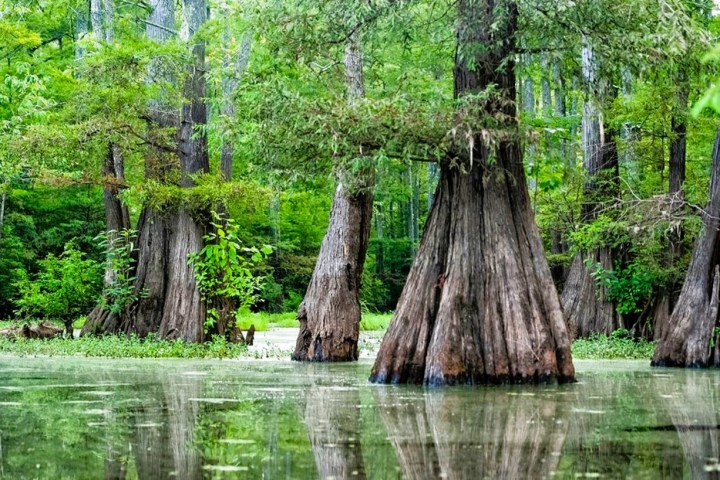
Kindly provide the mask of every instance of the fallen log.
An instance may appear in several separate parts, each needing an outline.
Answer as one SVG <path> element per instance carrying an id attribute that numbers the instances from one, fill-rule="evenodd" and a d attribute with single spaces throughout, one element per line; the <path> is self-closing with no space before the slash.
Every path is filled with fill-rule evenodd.
<path id="1" fill-rule="evenodd" d="M 12 340 L 19 338 L 34 339 L 48 339 L 62 336 L 64 329 L 42 322 L 42 323 L 35 325 L 24 324 L 21 326 L 8 327 L 0 330 L 0 336 Z"/>

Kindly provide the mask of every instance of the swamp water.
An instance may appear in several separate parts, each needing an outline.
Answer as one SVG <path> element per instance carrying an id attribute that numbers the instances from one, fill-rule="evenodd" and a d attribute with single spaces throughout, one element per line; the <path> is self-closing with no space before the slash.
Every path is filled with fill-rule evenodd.
<path id="1" fill-rule="evenodd" d="M 372 364 L 320 365 L 277 362 L 100 360 L 94 359 L 31 359 L 0 357 L 0 478 L 142 478 L 232 478 L 299 479 L 323 477 L 388 479 L 405 478 L 720 478 L 720 371 L 653 370 L 644 362 L 576 362 L 579 383 L 566 386 L 454 388 L 427 390 L 417 387 L 376 386 L 366 382 Z"/>

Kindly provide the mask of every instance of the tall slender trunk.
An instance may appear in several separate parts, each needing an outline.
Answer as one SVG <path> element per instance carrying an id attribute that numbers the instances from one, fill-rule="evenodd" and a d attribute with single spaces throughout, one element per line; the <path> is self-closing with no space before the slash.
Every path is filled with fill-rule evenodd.
<path id="1" fill-rule="evenodd" d="M 3 236 L 4 218 L 5 214 L 5 210 L 7 195 L 7 191 L 3 190 L 1 195 L 0 196 L 0 238 L 1 240 Z"/>
<path id="2" fill-rule="evenodd" d="M 407 205 L 407 234 L 409 242 L 411 259 L 416 255 L 419 238 L 418 230 L 419 231 L 418 219 L 419 215 L 419 194 L 417 182 L 417 178 L 413 171 L 412 165 L 408 165 L 406 171 L 406 178 L 410 193 Z"/>
<path id="3" fill-rule="evenodd" d="M 553 114 L 558 119 L 563 118 L 567 115 L 566 102 L 565 82 L 562 75 L 561 65 L 559 61 L 555 61 L 552 66 L 553 72 L 554 93 Z M 562 139 L 554 147 L 560 157 L 564 159 L 563 171 L 566 179 L 574 166 L 575 160 L 575 142 Z M 558 254 L 565 253 L 567 249 L 567 243 L 563 233 L 565 233 L 559 225 L 555 225 L 551 227 L 551 232 L 552 243 L 551 250 L 553 254 Z M 565 265 L 560 262 L 552 266 L 552 276 L 557 285 L 563 285 L 567 276 L 567 269 Z M 570 132 L 570 137 L 573 137 L 572 132 Z"/>
<path id="4" fill-rule="evenodd" d="M 548 60 L 547 55 L 543 55 L 542 62 L 543 71 L 545 72 L 541 80 L 541 89 L 543 113 L 543 117 L 547 120 L 552 117 L 554 106 L 552 100 L 551 88 L 549 75 L 552 74 Z"/>
<path id="5" fill-rule="evenodd" d="M 429 163 L 428 166 L 427 198 L 427 211 L 430 212 L 432 208 L 434 201 L 434 192 L 437 187 L 438 173 L 438 165 L 435 163 Z"/>
<path id="6" fill-rule="evenodd" d="M 620 158 L 620 163 L 625 169 L 627 173 L 627 177 L 632 181 L 637 179 L 639 175 L 639 164 L 635 150 L 635 144 L 637 139 L 631 122 L 626 122 L 621 126 L 620 135 L 625 144 L 625 148 Z M 629 102 L 632 96 L 633 78 L 632 74 L 626 67 L 621 73 L 622 95 Z"/>
<path id="7" fill-rule="evenodd" d="M 720 303 L 720 235 L 718 218 L 720 218 L 720 129 L 718 129 L 713 151 L 712 176 L 709 193 L 709 201 L 703 215 L 704 231 L 699 235 L 680 295 L 667 325 L 663 330 L 653 355 L 652 366 L 697 367 L 720 366 L 720 321 L 718 315 Z"/>
<path id="8" fill-rule="evenodd" d="M 385 252 L 384 216 L 382 208 L 382 204 L 377 206 L 378 211 L 375 217 L 375 225 L 377 240 L 375 271 L 376 275 L 382 277 L 385 272 L 384 258 Z"/>
<path id="9" fill-rule="evenodd" d="M 371 228 L 373 199 L 372 188 L 374 180 L 372 172 L 365 170 L 353 175 L 340 169 L 329 223 L 308 289 L 299 309 L 297 317 L 300 322 L 300 329 L 292 359 L 300 361 L 349 361 L 358 359 L 359 326 L 361 317 L 359 292 Z M 348 101 L 351 106 L 364 96 L 363 59 L 359 35 L 357 31 L 349 37 L 345 52 L 345 69 Z"/>
<path id="10" fill-rule="evenodd" d="M 684 202 L 683 186 L 686 173 L 686 130 L 688 94 L 688 87 L 685 79 L 683 75 L 679 79 L 680 88 L 677 94 L 676 105 L 671 118 L 671 128 L 673 134 L 669 151 L 669 186 L 670 204 L 668 208 L 673 213 L 683 208 Z M 677 298 L 679 285 L 675 282 L 662 289 L 655 302 L 655 307 L 653 313 L 653 333 L 655 341 L 661 339 L 666 328 Z M 670 241 L 670 254 L 667 260 L 669 269 L 683 256 L 683 236 L 682 225 L 678 224 L 672 227 L 669 237 Z"/>
<path id="11" fill-rule="evenodd" d="M 603 128 L 602 116 L 597 99 L 602 96 L 597 68 L 597 61 L 591 46 L 585 45 L 582 51 L 583 74 L 587 93 L 583 106 L 582 133 L 583 156 L 586 179 L 584 187 L 584 199 L 582 207 L 582 218 L 585 223 L 595 219 L 602 202 L 613 195 L 617 186 L 618 170 L 618 157 L 612 131 Z M 608 300 L 606 288 L 597 282 L 593 275 L 594 269 L 613 270 L 613 251 L 607 247 L 599 247 L 590 252 L 582 252 L 576 255 L 571 266 L 561 299 L 569 328 L 580 338 L 596 333 L 609 334 L 621 327 L 620 319 L 613 303 Z"/>
<path id="12" fill-rule="evenodd" d="M 532 77 L 528 76 L 523 80 L 522 97 L 522 112 L 531 119 L 534 119 L 536 115 L 536 101 L 534 91 L 535 86 Z M 538 159 L 537 150 L 537 145 L 531 140 L 525 143 L 524 160 L 528 165 L 533 166 Z M 532 199 L 536 198 L 538 186 L 537 174 L 528 178 L 529 189 L 533 192 Z M 526 54 L 521 57 L 523 62 L 529 67 L 532 63 L 532 57 Z M 537 208 L 536 204 L 533 208 Z M 535 170 L 539 172 L 540 169 Z"/>
<path id="13" fill-rule="evenodd" d="M 120 146 L 110 141 L 107 147 L 107 152 L 101 168 L 101 173 L 103 181 L 103 193 L 106 223 L 106 230 L 108 245 L 112 248 L 119 248 L 118 242 L 120 238 L 119 232 L 130 229 L 130 219 L 128 207 L 122 203 L 119 195 L 125 183 L 124 170 L 124 159 Z M 111 42 L 114 37 L 113 19 L 114 9 L 114 0 L 90 0 L 90 19 L 95 40 Z M 120 315 L 116 312 L 111 312 L 106 304 L 106 299 L 102 299 L 88 316 L 81 333 L 82 335 L 107 333 L 119 330 Z M 109 287 L 115 283 L 116 273 L 109 258 L 106 263 L 104 278 L 104 287 Z"/>
<path id="14" fill-rule="evenodd" d="M 75 24 L 75 39 L 80 40 L 87 35 L 89 29 L 88 14 L 89 16 L 88 4 L 85 2 L 79 6 L 76 11 Z M 81 46 L 81 42 L 75 41 L 75 60 L 81 60 L 85 55 L 85 48 Z"/>
<path id="15" fill-rule="evenodd" d="M 118 242 L 122 238 L 118 235 L 121 231 L 130 229 L 130 219 L 128 207 L 122 203 L 119 195 L 125 181 L 124 174 L 124 161 L 120 148 L 116 145 L 110 142 L 102 170 L 104 185 L 104 201 L 106 224 L 106 230 L 108 245 L 113 248 L 119 248 Z M 89 313 L 80 335 L 110 333 L 118 330 L 121 318 L 119 313 L 110 311 L 105 303 L 105 298 Z M 117 274 L 109 258 L 106 263 L 104 278 L 104 286 L 109 287 L 115 283 Z"/>
<path id="16" fill-rule="evenodd" d="M 573 381 L 574 376 L 569 337 L 538 231 L 533 219 L 523 165 L 521 148 L 516 135 L 501 138 L 492 153 L 479 137 L 469 145 L 456 144 L 454 155 L 442 162 L 438 188 L 421 243 L 390 326 L 383 340 L 371 374 L 371 381 L 381 383 L 421 383 L 432 385 L 515 382 Z M 459 16 L 457 53 L 455 59 L 454 80 L 456 99 L 482 91 L 489 85 L 496 85 L 497 96 L 475 106 L 484 108 L 486 114 L 508 119 L 505 128 L 516 133 L 516 82 L 513 58 L 516 53 L 517 5 L 509 0 L 461 1 L 457 3 Z"/>
<path id="17" fill-rule="evenodd" d="M 248 66 L 252 42 L 252 36 L 247 32 L 243 37 L 241 44 L 235 55 L 233 72 L 228 71 L 231 67 L 231 60 L 230 55 L 226 53 L 223 60 L 223 66 L 225 70 L 225 75 L 222 81 L 222 97 L 221 113 L 225 121 L 234 121 L 236 116 L 234 97 L 237 91 L 240 77 Z M 224 138 L 221 151 L 221 165 L 220 169 L 222 177 L 228 181 L 232 179 L 234 148 L 233 142 Z M 225 38 L 226 43 L 229 43 L 229 31 L 226 27 Z"/>

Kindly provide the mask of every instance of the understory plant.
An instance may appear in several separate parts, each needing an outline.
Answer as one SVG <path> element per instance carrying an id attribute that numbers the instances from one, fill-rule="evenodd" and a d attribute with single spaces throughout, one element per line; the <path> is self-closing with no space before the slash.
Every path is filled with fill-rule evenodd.
<path id="1" fill-rule="evenodd" d="M 133 255 L 137 230 L 125 229 L 119 231 L 103 232 L 95 238 L 99 246 L 104 250 L 107 264 L 107 271 L 112 272 L 111 278 L 107 279 L 103 292 L 103 308 L 112 313 L 122 313 L 126 307 L 137 301 L 146 292 L 135 293 L 135 278 L 134 274 L 136 261 Z"/>
<path id="2" fill-rule="evenodd" d="M 23 318 L 49 319 L 62 321 L 68 334 L 72 335 L 72 323 L 78 317 L 92 309 L 102 288 L 102 279 L 103 265 L 94 260 L 88 258 L 70 241 L 61 255 L 48 254 L 46 258 L 39 262 L 40 271 L 35 276 L 30 276 L 23 271 L 19 272 L 19 280 L 15 283 L 18 293 L 18 298 L 15 302 L 17 316 Z"/>
<path id="3" fill-rule="evenodd" d="M 261 248 L 243 246 L 238 234 L 238 226 L 232 219 L 223 217 L 216 212 L 212 212 L 212 231 L 204 236 L 204 246 L 200 251 L 189 256 L 189 263 L 193 265 L 197 284 L 202 298 L 208 305 L 205 332 L 234 337 L 236 328 L 236 316 L 238 309 L 249 306 L 255 301 L 262 286 L 262 278 L 253 273 L 272 251 L 272 247 L 266 245 Z"/>

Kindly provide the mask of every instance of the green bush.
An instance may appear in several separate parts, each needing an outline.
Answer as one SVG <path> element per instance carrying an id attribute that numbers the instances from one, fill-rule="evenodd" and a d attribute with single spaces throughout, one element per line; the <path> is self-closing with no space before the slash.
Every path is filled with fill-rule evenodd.
<path id="1" fill-rule="evenodd" d="M 272 247 L 265 245 L 260 249 L 253 247 L 243 247 L 238 233 L 238 226 L 230 219 L 225 219 L 215 212 L 212 211 L 214 231 L 204 236 L 205 246 L 198 252 L 190 255 L 188 262 L 193 265 L 196 279 L 202 298 L 209 305 L 205 327 L 206 332 L 213 331 L 223 334 L 232 330 L 238 309 L 253 304 L 261 287 L 261 278 L 254 275 L 253 268 L 262 262 L 272 251 Z"/>
<path id="2" fill-rule="evenodd" d="M 102 288 L 103 265 L 94 260 L 88 259 L 72 243 L 68 243 L 60 257 L 50 254 L 39 262 L 40 270 L 37 275 L 31 277 L 22 272 L 17 282 L 18 298 L 15 302 L 17 309 L 15 314 L 22 318 L 53 319 L 62 321 L 69 331 L 72 327 L 72 321 L 91 310 L 97 302 Z"/>

